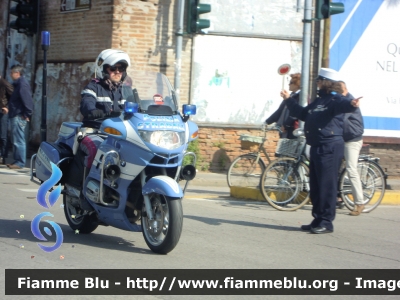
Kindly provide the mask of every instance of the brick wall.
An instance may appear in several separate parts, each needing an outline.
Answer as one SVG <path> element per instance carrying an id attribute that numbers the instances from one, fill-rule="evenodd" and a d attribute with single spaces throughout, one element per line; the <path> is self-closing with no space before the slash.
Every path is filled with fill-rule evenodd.
<path id="1" fill-rule="evenodd" d="M 257 147 L 248 148 L 246 143 L 240 142 L 239 137 L 243 134 L 257 136 L 262 136 L 262 131 L 254 129 L 233 129 L 201 126 L 199 129 L 199 147 L 198 168 L 203 171 L 220 172 L 226 172 L 232 162 L 237 156 L 250 152 L 257 151 Z M 370 144 L 370 153 L 380 158 L 380 164 L 385 172 L 392 178 L 400 178 L 400 144 L 378 143 L 367 143 Z M 264 145 L 271 159 L 275 159 L 275 151 L 279 135 L 275 132 L 270 132 L 267 136 L 267 140 Z M 263 155 L 264 162 L 268 162 L 267 161 Z"/>
<path id="2" fill-rule="evenodd" d="M 370 144 L 370 153 L 375 156 L 380 158 L 380 164 L 383 168 L 386 173 L 392 178 L 400 178 L 400 144 L 374 143 L 367 143 Z"/>
<path id="3" fill-rule="evenodd" d="M 74 62 L 78 63 L 93 62 L 101 51 L 108 48 L 122 49 L 128 53 L 132 62 L 131 70 L 137 69 L 158 71 L 166 74 L 172 83 L 174 82 L 175 58 L 176 4 L 176 0 L 101 0 L 91 1 L 91 9 L 87 11 L 64 13 L 60 13 L 60 1 L 44 0 L 41 4 L 41 30 L 48 30 L 51 34 L 51 46 L 48 52 L 48 60 L 56 62 Z M 188 102 L 191 60 L 191 39 L 184 36 L 182 54 L 181 84 L 180 97 L 182 103 Z M 41 60 L 43 52 L 39 49 L 36 59 Z"/>
<path id="4" fill-rule="evenodd" d="M 47 135 L 49 141 L 56 140 L 60 124 L 64 121 L 80 121 L 82 117 L 79 112 L 80 92 L 93 75 L 93 64 L 98 54 L 103 50 L 109 48 L 121 49 L 127 52 L 132 60 L 130 70 L 151 70 L 164 73 L 174 85 L 175 62 L 176 0 L 150 0 L 146 1 L 138 0 L 91 0 L 91 10 L 76 12 L 60 13 L 60 1 L 48 0 L 41 0 L 40 32 L 45 30 L 50 32 L 50 47 L 47 53 L 48 68 L 47 77 L 48 124 Z M 39 44 L 35 55 L 37 61 L 34 92 L 35 115 L 32 124 L 31 142 L 37 146 L 40 141 L 40 134 L 43 52 Z M 185 36 L 183 40 L 180 97 L 181 104 L 188 102 L 191 64 L 191 39 Z"/>
<path id="5" fill-rule="evenodd" d="M 205 171 L 222 172 L 226 171 L 229 167 L 232 161 L 239 155 L 258 150 L 257 146 L 248 147 L 248 143 L 244 143 L 239 140 L 240 135 L 263 136 L 262 130 L 250 129 L 233 129 L 225 128 L 205 127 L 203 126 L 199 128 L 199 156 L 198 160 L 200 169 Z M 267 134 L 267 140 L 264 145 L 268 154 L 271 159 L 275 159 L 274 155 L 279 135 L 275 132 L 271 132 Z M 263 159 L 268 162 L 263 154 Z"/>

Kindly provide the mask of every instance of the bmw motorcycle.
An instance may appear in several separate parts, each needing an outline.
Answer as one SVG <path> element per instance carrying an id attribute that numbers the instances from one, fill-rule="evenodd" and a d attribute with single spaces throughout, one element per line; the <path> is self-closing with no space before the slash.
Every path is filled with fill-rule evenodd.
<path id="1" fill-rule="evenodd" d="M 182 112 L 179 111 L 177 97 L 167 77 L 161 73 L 143 72 L 132 77 L 132 83 L 123 86 L 124 111 L 115 113 L 105 119 L 91 120 L 87 122 L 63 122 L 59 131 L 58 138 L 55 142 L 42 142 L 37 153 L 31 158 L 31 181 L 41 184 L 52 176 L 52 163 L 61 169 L 62 176 L 59 182 L 63 187 L 62 191 L 65 216 L 70 227 L 80 233 L 91 233 L 100 225 L 111 226 L 125 230 L 142 233 L 149 248 L 156 253 L 166 254 L 174 249 L 180 238 L 183 222 L 182 201 L 188 182 L 195 177 L 196 154 L 186 151 L 189 143 L 198 137 L 198 126 L 188 118 L 196 113 L 196 105 L 183 105 Z M 155 104 L 154 96 L 163 99 Z"/>

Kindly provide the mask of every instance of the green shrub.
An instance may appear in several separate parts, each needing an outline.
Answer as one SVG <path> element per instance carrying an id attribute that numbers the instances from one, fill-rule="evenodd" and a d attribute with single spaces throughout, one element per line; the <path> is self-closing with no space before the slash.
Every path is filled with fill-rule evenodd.
<path id="1" fill-rule="evenodd" d="M 202 161 L 199 153 L 200 153 L 199 143 L 198 139 L 189 143 L 187 150 L 187 152 L 192 152 L 196 154 L 196 158 L 197 158 L 195 167 L 198 168 L 202 165 Z M 183 165 L 193 164 L 193 159 L 194 159 L 192 155 L 189 155 L 185 156 L 183 161 Z"/>

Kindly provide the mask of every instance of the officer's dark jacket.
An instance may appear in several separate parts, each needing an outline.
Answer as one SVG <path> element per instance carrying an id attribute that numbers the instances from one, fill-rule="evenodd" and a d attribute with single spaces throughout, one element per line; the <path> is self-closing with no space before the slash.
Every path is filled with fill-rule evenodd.
<path id="1" fill-rule="evenodd" d="M 8 105 L 9 113 L 8 117 L 13 118 L 18 115 L 23 115 L 26 119 L 27 117 L 31 119 L 33 109 L 33 105 L 32 92 L 29 84 L 27 80 L 22 76 L 13 82 L 14 90 L 9 100 Z"/>
<path id="2" fill-rule="evenodd" d="M 343 140 L 343 113 L 354 112 L 356 108 L 352 106 L 348 99 L 338 94 L 329 94 L 324 91 L 319 91 L 319 96 L 312 103 L 305 107 L 300 106 L 295 100 L 290 98 L 286 100 L 286 104 L 289 110 L 291 115 L 305 122 L 305 134 L 307 143 L 311 146 L 317 146 L 323 144 L 329 143 L 336 140 Z"/>
<path id="3" fill-rule="evenodd" d="M 360 108 L 356 108 L 356 110 L 352 113 L 347 113 L 344 115 L 343 134 L 343 138 L 345 142 L 351 142 L 360 141 L 364 132 L 364 128 L 363 119 Z M 345 97 L 350 101 L 355 98 L 349 93 Z"/>
<path id="4" fill-rule="evenodd" d="M 125 101 L 122 96 L 121 87 L 111 91 L 107 84 L 102 80 L 96 79 L 92 79 L 92 81 L 82 90 L 81 95 L 82 97 L 80 105 L 80 111 L 84 117 L 84 122 L 87 116 L 95 109 L 101 109 L 105 113 L 109 113 L 112 111 L 117 111 L 121 109 Z"/>

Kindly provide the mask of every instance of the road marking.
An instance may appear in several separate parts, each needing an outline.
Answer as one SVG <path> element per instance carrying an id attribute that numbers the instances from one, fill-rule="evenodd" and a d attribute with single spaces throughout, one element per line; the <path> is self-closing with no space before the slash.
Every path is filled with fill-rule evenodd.
<path id="1" fill-rule="evenodd" d="M 24 192 L 33 192 L 37 193 L 38 192 L 38 188 L 34 189 L 24 189 L 18 188 L 16 189 Z"/>
<path id="2" fill-rule="evenodd" d="M 217 198 L 221 197 L 219 195 L 211 194 L 202 194 L 200 195 L 186 195 L 183 197 L 187 199 L 200 198 Z"/>

